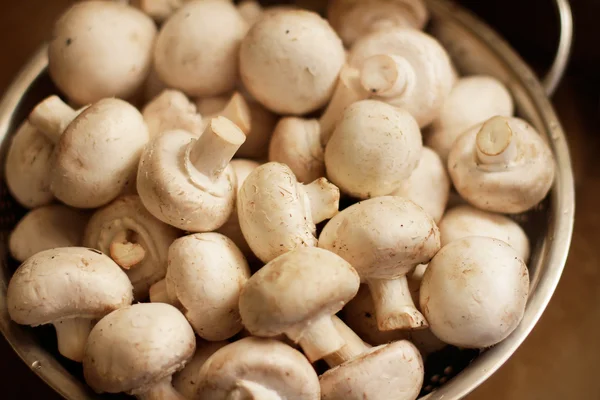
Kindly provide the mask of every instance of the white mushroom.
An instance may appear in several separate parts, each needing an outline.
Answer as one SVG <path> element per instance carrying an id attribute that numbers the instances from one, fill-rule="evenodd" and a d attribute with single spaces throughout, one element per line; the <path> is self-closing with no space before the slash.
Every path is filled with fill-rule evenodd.
<path id="1" fill-rule="evenodd" d="M 243 324 L 253 335 L 271 337 L 284 333 L 293 341 L 300 344 L 311 363 L 341 349 L 345 343 L 333 324 L 331 316 L 339 311 L 356 293 L 359 287 L 359 277 L 351 265 L 333 253 L 319 248 L 309 247 L 291 251 L 274 259 L 252 276 L 244 287 L 240 297 L 240 312 Z"/>
<path id="2" fill-rule="evenodd" d="M 262 18 L 264 14 L 264 10 L 258 1 L 254 0 L 241 0 L 237 6 L 238 11 L 250 27 L 254 25 L 256 22 Z"/>
<path id="3" fill-rule="evenodd" d="M 138 192 L 144 205 L 150 213 L 160 220 L 183 230 L 199 232 L 215 230 L 225 223 L 229 217 L 235 204 L 235 196 L 236 182 L 234 173 L 228 165 L 233 156 L 245 139 L 243 132 L 232 122 L 222 116 L 211 120 L 203 134 L 198 138 L 191 133 L 180 130 L 168 131 L 151 141 L 145 149 L 140 159 L 137 183 Z"/>
<path id="4" fill-rule="evenodd" d="M 241 41 L 247 30 L 247 25 L 232 3 L 228 1 L 216 0 L 190 1 L 175 12 L 164 24 L 158 35 L 154 51 L 154 65 L 159 76 L 168 86 L 182 91 L 190 96 L 212 96 L 226 93 L 233 90 L 238 79 L 239 49 Z"/>
<path id="5" fill-rule="evenodd" d="M 332 316 L 332 321 L 338 333 L 345 343 L 344 346 L 337 351 L 324 357 L 324 361 L 332 368 L 337 366 L 369 350 L 372 346 L 364 341 L 347 325 L 340 318 L 335 315 Z"/>
<path id="6" fill-rule="evenodd" d="M 345 52 L 341 41 L 329 24 L 316 13 L 303 10 L 286 10 L 267 14 L 252 27 L 242 42 L 240 53 L 240 70 L 242 81 L 252 96 L 267 108 L 277 113 L 298 115 L 305 114 L 323 107 L 332 96 L 337 78 L 345 60 Z"/>
<path id="7" fill-rule="evenodd" d="M 462 205 L 451 209 L 446 213 L 439 224 L 441 243 L 442 247 L 453 241 L 464 237 L 473 236 L 484 236 L 493 238 L 504 241 L 516 250 L 522 260 L 527 261 L 530 253 L 530 246 L 528 237 L 521 226 L 516 222 L 505 216 L 480 210 L 468 205 Z"/>
<path id="8" fill-rule="evenodd" d="M 230 96 L 218 96 L 199 99 L 196 103 L 199 111 L 204 117 L 206 121 L 219 116 L 225 117 L 233 122 L 243 131 L 245 135 L 249 136 L 252 128 L 252 118 L 250 106 L 244 97 L 239 92 L 235 92 Z"/>
<path id="9" fill-rule="evenodd" d="M 329 179 L 344 192 L 352 196 L 364 199 L 390 194 L 406 180 L 417 166 L 421 157 L 422 139 L 420 130 L 415 120 L 408 112 L 379 101 L 371 100 L 363 100 L 353 104 L 346 109 L 325 149 L 325 163 Z"/>
<path id="10" fill-rule="evenodd" d="M 204 339 L 213 341 L 229 339 L 242 329 L 238 307 L 238 302 L 241 290 L 251 274 L 247 263 L 241 252 L 230 239 L 220 234 L 211 232 L 185 236 L 174 241 L 169 248 L 167 273 L 165 279 L 153 285 L 150 291 L 151 302 L 162 302 L 169 303 L 180 308 L 198 335 Z"/>
<path id="11" fill-rule="evenodd" d="M 100 318 L 114 310 L 131 304 L 133 298 L 131 282 L 119 267 L 108 257 L 96 250 L 77 247 L 67 247 L 48 250 L 37 253 L 28 259 L 16 270 L 9 283 L 6 296 L 8 313 L 13 321 L 19 324 L 35 326 L 53 324 L 56 330 L 59 353 L 68 358 L 78 362 L 83 360 L 84 348 L 94 320 Z"/>
<path id="12" fill-rule="evenodd" d="M 151 138 L 155 137 L 166 131 L 179 129 L 187 131 L 198 136 L 201 135 L 204 129 L 203 118 L 196 110 L 196 106 L 180 91 L 167 89 L 163 91 L 145 106 L 142 112 L 145 121 Z"/>
<path id="13" fill-rule="evenodd" d="M 222 348 L 212 355 L 204 364 L 200 371 L 198 388 L 195 394 L 195 399 L 209 400 L 226 400 L 241 399 L 280 400 L 290 399 L 299 400 L 320 400 L 320 394 L 319 381 L 314 369 L 300 352 L 276 340 L 251 337 L 242 339 Z"/>
<path id="14" fill-rule="evenodd" d="M 225 341 L 210 342 L 206 342 L 196 339 L 196 351 L 193 357 L 185 366 L 182 370 L 173 375 L 172 380 L 172 384 L 176 391 L 189 400 L 194 400 L 201 382 L 199 374 L 200 370 L 206 361 L 216 352 L 230 343 Z"/>
<path id="15" fill-rule="evenodd" d="M 11 233 L 8 246 L 11 254 L 17 261 L 21 262 L 41 251 L 62 247 L 69 247 L 82 245 L 83 233 L 89 217 L 88 213 L 57 204 L 53 204 L 34 209 L 26 214 L 19 222 Z"/>
<path id="16" fill-rule="evenodd" d="M 301 185 L 287 165 L 272 162 L 259 166 L 249 175 L 238 193 L 237 210 L 241 229 L 248 244 L 256 256 L 265 263 L 286 252 L 300 247 L 317 245 L 316 232 L 316 224 L 330 218 L 338 212 L 340 190 L 323 177 L 307 185 Z"/>
<path id="17" fill-rule="evenodd" d="M 131 0 L 131 4 L 136 7 L 140 9 L 145 13 L 151 17 L 156 21 L 160 23 L 167 19 L 172 13 L 181 7 L 186 0 Z"/>
<path id="18" fill-rule="evenodd" d="M 425 135 L 425 143 L 440 155 L 445 163 L 447 160 L 448 154 L 455 140 L 467 130 L 497 115 L 511 117 L 514 111 L 513 101 L 509 91 L 501 81 L 489 76 L 480 75 L 466 77 L 459 79 L 452 89 L 448 98 L 444 103 L 439 116 L 432 124 L 427 135 Z"/>
<path id="19" fill-rule="evenodd" d="M 143 85 L 152 65 L 152 51 L 156 35 L 156 28 L 152 20 L 135 8 L 115 2 L 99 1 L 86 1 L 73 4 L 55 23 L 48 51 L 50 75 L 57 86 L 71 100 L 80 105 L 92 103 L 108 97 L 128 98 L 134 95 Z"/>
<path id="20" fill-rule="evenodd" d="M 451 179 L 458 193 L 471 204 L 483 210 L 502 213 L 519 213 L 529 210 L 542 201 L 552 187 L 555 173 L 555 163 L 552 151 L 547 143 L 531 125 L 520 119 L 497 116 L 488 120 L 480 127 L 472 129 L 460 136 L 455 142 L 449 155 L 448 166 Z"/>
<path id="21" fill-rule="evenodd" d="M 399 197 L 388 196 L 376 198 L 361 202 L 347 208 L 331 219 L 324 228 L 319 238 L 319 247 L 332 251 L 350 263 L 369 286 L 374 300 L 379 330 L 412 329 L 423 329 L 427 327 L 427 322 L 415 306 L 411 297 L 407 282 L 406 275 L 419 264 L 428 262 L 440 248 L 439 231 L 432 218 L 413 202 Z"/>
<path id="22" fill-rule="evenodd" d="M 494 345 L 505 339 L 518 325 L 523 317 L 529 291 L 529 275 L 526 265 L 515 250 L 503 241 L 486 237 L 473 236 L 452 241 L 441 249 L 431 261 L 424 275 L 420 293 L 421 309 L 429 322 L 432 332 L 442 340 L 456 346 L 470 348 L 482 348 Z"/>
<path id="23" fill-rule="evenodd" d="M 115 393 L 124 392 L 135 396 L 141 400 L 184 400 L 171 385 L 171 375 L 184 367 L 188 360 L 192 358 L 195 350 L 195 341 L 194 332 L 182 314 L 175 308 L 168 304 L 136 304 L 113 312 L 102 319 L 91 332 L 86 346 L 83 370 L 86 382 L 98 393 Z"/>
<path id="24" fill-rule="evenodd" d="M 130 180 L 134 179 L 140 155 L 149 138 L 147 129 L 142 116 L 135 107 L 122 100 L 110 98 L 98 101 L 81 112 L 73 110 L 56 96 L 52 96 L 39 103 L 29 116 L 29 121 L 56 143 L 51 180 L 51 190 L 56 197 L 67 205 L 80 208 L 95 208 L 106 204 L 118 196 Z"/>

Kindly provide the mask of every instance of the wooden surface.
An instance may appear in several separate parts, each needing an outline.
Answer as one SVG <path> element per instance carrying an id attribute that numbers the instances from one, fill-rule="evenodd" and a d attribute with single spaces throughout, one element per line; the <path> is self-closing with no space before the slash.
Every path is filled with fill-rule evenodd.
<path id="1" fill-rule="evenodd" d="M 498 399 L 529 400 L 600 399 L 600 379 L 596 378 L 595 369 L 600 353 L 600 301 L 600 229 L 600 210 L 597 199 L 600 194 L 600 159 L 596 156 L 600 143 L 600 134 L 596 128 L 598 124 L 598 92 L 590 86 L 589 79 L 570 77 L 557 94 L 555 104 L 568 136 L 572 150 L 578 184 L 575 234 L 568 263 L 557 292 L 538 325 L 524 344 L 502 369 L 470 396 L 468 400 L 494 400 Z M 66 0 L 27 0 L 19 2 L 4 2 L 0 9 L 0 52 L 3 56 L 0 65 L 0 90 L 4 89 L 27 58 L 41 42 L 49 36 L 51 22 L 70 1 Z M 0 380 L 2 387 L 0 400 L 35 399 L 57 400 L 61 398 L 46 387 L 13 352 L 4 340 L 0 338 Z M 584 2 L 575 2 L 581 10 Z M 585 53 L 586 61 L 591 54 Z M 579 32 L 582 37 L 588 32 Z"/>

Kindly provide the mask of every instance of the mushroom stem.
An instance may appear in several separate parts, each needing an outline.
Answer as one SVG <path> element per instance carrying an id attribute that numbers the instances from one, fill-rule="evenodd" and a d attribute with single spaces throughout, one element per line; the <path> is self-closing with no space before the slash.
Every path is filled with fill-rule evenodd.
<path id="1" fill-rule="evenodd" d="M 236 152 L 245 140 L 245 136 L 239 127 L 225 117 L 212 118 L 201 136 L 197 139 L 191 142 L 186 152 L 186 156 L 191 164 L 191 166 L 214 182 L 218 179 L 233 157 Z"/>
<path id="2" fill-rule="evenodd" d="M 69 359 L 78 362 L 82 362 L 84 355 L 84 351 L 87 340 L 92 328 L 92 322 L 90 319 L 80 318 L 72 318 L 58 321 L 53 323 L 57 335 L 58 349 L 60 354 Z"/>
<path id="3" fill-rule="evenodd" d="M 307 185 L 302 186 L 310 202 L 311 212 L 314 224 L 317 224 L 327 219 L 331 218 L 338 213 L 340 194 L 339 188 L 331 183 L 325 178 L 320 178 Z"/>
<path id="4" fill-rule="evenodd" d="M 485 122 L 479 131 L 476 138 L 476 152 L 478 161 L 482 164 L 489 166 L 506 166 L 516 159 L 518 151 L 517 146 L 517 141 L 506 117 L 496 116 Z"/>
<path id="5" fill-rule="evenodd" d="M 142 245 L 138 243 L 132 242 L 127 238 L 134 232 L 127 230 L 121 230 L 114 236 L 109 249 L 111 258 L 120 266 L 124 269 L 128 270 L 132 267 L 140 263 L 145 257 L 146 251 Z"/>
<path id="6" fill-rule="evenodd" d="M 185 400 L 185 397 L 178 392 L 174 389 L 171 383 L 171 375 L 155 383 L 149 390 L 135 395 L 140 400 Z"/>
<path id="7" fill-rule="evenodd" d="M 217 115 L 227 118 L 239 127 L 245 135 L 249 135 L 251 128 L 251 115 L 249 106 L 246 100 L 240 93 L 235 92 L 223 110 Z"/>
<path id="8" fill-rule="evenodd" d="M 360 72 L 360 78 L 363 88 L 372 94 L 377 96 L 388 97 L 400 97 L 409 87 L 410 83 L 415 80 L 415 74 L 412 65 L 403 57 L 395 55 L 385 54 L 380 54 L 368 58 L 364 63 Z"/>
<path id="9" fill-rule="evenodd" d="M 369 350 L 371 346 L 367 344 L 351 329 L 339 318 L 335 314 L 332 318 L 334 324 L 339 334 L 345 341 L 345 345 L 339 350 L 323 358 L 331 368 L 335 367 L 358 356 L 363 353 Z"/>
<path id="10" fill-rule="evenodd" d="M 30 114 L 28 118 L 29 122 L 45 135 L 49 140 L 55 144 L 59 141 L 60 137 L 66 128 L 75 118 L 81 111 L 77 111 L 72 108 L 61 100 L 58 96 L 54 95 L 47 98 L 37 105 Z"/>
<path id="11" fill-rule="evenodd" d="M 281 400 L 282 398 L 276 392 L 261 385 L 255 382 L 246 380 L 237 380 L 235 389 L 227 395 L 227 400 Z"/>
<path id="12" fill-rule="evenodd" d="M 310 321 L 308 325 L 295 327 L 285 332 L 290 339 L 301 346 L 305 354 L 311 363 L 316 361 L 339 350 L 344 346 L 345 342 L 336 329 L 333 323 L 330 315 L 324 314 Z"/>
<path id="13" fill-rule="evenodd" d="M 428 324 L 425 318 L 417 309 L 412 299 L 406 276 L 403 276 L 395 279 L 371 279 L 367 282 L 371 291 L 375 307 L 375 311 L 379 330 L 386 331 L 401 329 L 407 329 L 414 330 L 427 328 Z"/>

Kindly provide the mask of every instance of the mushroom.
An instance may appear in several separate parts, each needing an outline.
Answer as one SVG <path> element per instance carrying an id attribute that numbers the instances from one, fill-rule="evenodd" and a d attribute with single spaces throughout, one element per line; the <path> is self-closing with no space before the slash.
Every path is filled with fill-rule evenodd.
<path id="1" fill-rule="evenodd" d="M 26 214 L 19 222 L 11 233 L 8 246 L 12 257 L 21 262 L 41 251 L 62 247 L 81 246 L 85 226 L 89 218 L 87 213 L 58 204 L 53 204 L 34 209 Z"/>
<path id="2" fill-rule="evenodd" d="M 291 347 L 276 340 L 252 337 L 248 337 L 230 344 L 215 352 L 203 365 L 198 376 L 199 381 L 198 388 L 195 393 L 195 399 L 211 400 L 246 399 L 275 400 L 289 399 L 300 400 L 320 400 L 320 390 L 318 378 L 315 371 L 303 355 Z"/>
<path id="3" fill-rule="evenodd" d="M 328 5 L 327 14 L 328 20 L 339 35 L 346 46 L 351 47 L 357 39 L 370 33 L 395 27 L 423 29 L 429 18 L 428 11 L 423 0 L 331 0 Z"/>
<path id="4" fill-rule="evenodd" d="M 251 130 L 252 122 L 252 118 L 249 104 L 243 96 L 238 92 L 234 92 L 232 96 L 218 96 L 199 99 L 196 103 L 200 113 L 204 116 L 207 121 L 218 116 L 222 116 L 232 121 L 243 131 L 245 135 L 249 135 Z"/>
<path id="5" fill-rule="evenodd" d="M 237 6 L 238 11 L 242 17 L 251 28 L 256 22 L 262 18 L 264 14 L 264 10 L 258 1 L 254 0 L 241 0 Z"/>
<path id="6" fill-rule="evenodd" d="M 434 220 L 437 224 L 442 219 L 449 197 L 451 183 L 445 165 L 438 154 L 429 148 L 423 147 L 420 160 L 418 166 L 412 173 L 409 178 L 403 181 L 398 188 L 393 191 L 390 195 L 403 197 L 413 201 L 424 209 Z"/>
<path id="7" fill-rule="evenodd" d="M 152 67 L 146 80 L 144 85 L 143 92 L 143 102 L 149 102 L 159 95 L 164 91 L 168 89 L 166 85 L 162 82 L 158 76 L 154 67 Z"/>
<path id="8" fill-rule="evenodd" d="M 426 144 L 438 153 L 445 163 L 451 148 L 456 139 L 467 130 L 497 115 L 511 117 L 514 111 L 513 101 L 509 92 L 502 82 L 490 76 L 479 75 L 466 77 L 459 79 L 452 89 L 448 98 L 444 103 L 438 118 L 434 120 L 425 139 Z"/>
<path id="9" fill-rule="evenodd" d="M 176 391 L 180 393 L 184 397 L 189 400 L 194 400 L 200 384 L 199 375 L 200 370 L 206 361 L 216 352 L 230 343 L 225 341 L 211 342 L 205 342 L 197 339 L 196 344 L 196 351 L 192 359 L 187 363 L 183 369 L 173 375 L 172 380 L 172 384 Z"/>
<path id="10" fill-rule="evenodd" d="M 51 40 L 48 48 L 49 72 L 52 79 L 59 89 L 71 100 L 80 105 L 97 102 L 104 98 L 112 97 L 129 98 L 141 89 L 149 73 L 152 62 L 152 51 L 156 35 L 156 28 L 152 20 L 142 12 L 125 4 L 103 1 L 86 1 L 72 5 L 55 23 Z"/>
<path id="11" fill-rule="evenodd" d="M 140 9 L 145 13 L 154 19 L 156 22 L 161 23 L 167 19 L 173 12 L 180 8 L 186 0 L 131 0 L 131 4 L 136 7 Z"/>
<path id="12" fill-rule="evenodd" d="M 295 249 L 274 259 L 252 276 L 242 290 L 239 303 L 242 322 L 252 335 L 270 337 L 284 333 L 295 343 L 299 344 L 310 361 L 314 362 L 341 349 L 345 343 L 333 324 L 331 316 L 339 311 L 356 293 L 359 287 L 359 278 L 352 266 L 334 253 L 314 247 Z"/>
<path id="13" fill-rule="evenodd" d="M 56 198 L 68 205 L 79 208 L 94 208 L 102 206 L 116 198 L 123 190 L 130 179 L 134 179 L 138 161 L 141 153 L 149 138 L 147 129 L 142 116 L 135 107 L 122 100 L 111 98 L 98 101 L 81 112 L 72 109 L 56 96 L 52 96 L 39 103 L 29 116 L 29 121 L 55 143 L 53 168 L 51 175 L 51 189 Z"/>
<path id="14" fill-rule="evenodd" d="M 41 251 L 30 257 L 16 270 L 9 283 L 6 296 L 8 312 L 12 320 L 18 324 L 34 326 L 53 324 L 56 330 L 59 353 L 73 361 L 82 362 L 84 349 L 94 319 L 100 318 L 114 310 L 132 304 L 132 287 L 128 278 L 110 258 L 95 250 L 78 247 L 68 247 Z"/>
<path id="15" fill-rule="evenodd" d="M 515 249 L 521 259 L 525 261 L 529 258 L 530 250 L 529 240 L 526 234 L 519 224 L 513 220 L 505 216 L 480 210 L 468 205 L 462 205 L 451 209 L 445 214 L 439 225 L 441 242 L 442 246 L 461 238 L 471 236 L 484 236 L 494 238 L 505 242 Z"/>
<path id="16" fill-rule="evenodd" d="M 472 236 L 455 240 L 444 246 L 431 261 L 424 275 L 420 293 L 421 309 L 429 322 L 432 332 L 443 341 L 456 346 L 468 348 L 482 348 L 494 345 L 502 341 L 517 327 L 523 317 L 529 291 L 529 274 L 525 264 L 518 254 L 511 246 L 500 240 L 487 237 Z"/>
<path id="17" fill-rule="evenodd" d="M 141 157 L 138 170 L 137 189 L 143 203 L 149 212 L 161 221 L 183 230 L 198 232 L 215 230 L 224 224 L 229 217 L 235 204 L 235 194 L 236 182 L 234 174 L 228 163 L 245 139 L 243 132 L 233 123 L 224 117 L 212 118 L 203 133 L 199 138 L 191 133 L 181 130 L 168 131 L 153 139 L 146 147 Z"/>
<path id="18" fill-rule="evenodd" d="M 165 277 L 167 266 L 167 255 L 169 246 L 180 234 L 178 230 L 154 218 L 144 207 L 138 195 L 130 195 L 121 197 L 94 213 L 85 230 L 83 243 L 86 247 L 95 248 L 110 256 L 126 273 L 134 287 L 134 296 L 136 300 L 147 299 L 149 287 Z"/>
<path id="19" fill-rule="evenodd" d="M 180 91 L 167 89 L 162 92 L 145 106 L 142 112 L 145 121 L 151 138 L 155 137 L 166 131 L 179 129 L 187 131 L 198 136 L 202 134 L 204 127 L 202 116 L 196 110 L 196 106 Z"/>
<path id="20" fill-rule="evenodd" d="M 300 247 L 317 245 L 316 232 L 316 224 L 330 218 L 338 212 L 340 194 L 338 189 L 323 177 L 307 185 L 299 184 L 289 167 L 283 164 L 271 162 L 260 166 L 250 173 L 238 192 L 237 209 L 241 230 L 248 244 L 255 255 L 265 263 L 284 253 Z"/>
<path id="21" fill-rule="evenodd" d="M 421 132 L 414 118 L 406 111 L 376 100 L 363 100 L 350 105 L 345 111 L 325 149 L 325 162 L 328 178 L 344 192 L 354 197 L 365 199 L 390 194 L 406 180 L 417 166 L 421 157 L 422 143 Z"/>
<path id="22" fill-rule="evenodd" d="M 333 93 L 337 78 L 345 61 L 345 52 L 341 41 L 329 24 L 316 13 L 303 10 L 284 10 L 267 14 L 252 27 L 242 42 L 240 53 L 240 71 L 242 80 L 249 93 L 268 109 L 276 113 L 298 115 L 305 114 L 323 107 L 329 100 Z"/>
<path id="23" fill-rule="evenodd" d="M 136 396 L 139 400 L 184 400 L 171 385 L 171 377 L 173 373 L 183 368 L 195 352 L 195 337 L 192 329 L 182 314 L 175 308 L 166 304 L 140 303 L 114 311 L 99 321 L 90 334 L 86 347 L 83 369 L 85 379 L 95 392 L 117 393 L 122 392 Z"/>
<path id="24" fill-rule="evenodd" d="M 165 278 L 150 288 L 150 301 L 168 303 L 180 308 L 198 335 L 204 339 L 214 341 L 229 339 L 242 329 L 239 313 L 238 302 L 241 290 L 251 274 L 244 256 L 231 240 L 221 234 L 212 232 L 188 235 L 174 241 L 169 248 L 167 273 Z"/>
<path id="25" fill-rule="evenodd" d="M 369 350 L 372 346 L 366 343 L 347 325 L 337 316 L 333 314 L 332 321 L 338 333 L 345 342 L 344 346 L 337 351 L 324 357 L 325 362 L 332 368 L 337 366 Z"/>
<path id="26" fill-rule="evenodd" d="M 213 0 L 188 2 L 172 14 L 162 27 L 158 35 L 154 51 L 154 65 L 159 76 L 168 86 L 182 91 L 190 96 L 212 96 L 226 93 L 233 90 L 238 80 L 239 48 L 242 39 L 247 31 L 247 25 L 231 1 Z"/>
<path id="27" fill-rule="evenodd" d="M 383 331 L 401 329 L 425 329 L 428 323 L 414 305 L 408 286 L 406 275 L 419 264 L 428 262 L 440 248 L 439 231 L 433 219 L 420 207 L 411 201 L 399 197 L 387 196 L 372 199 L 355 204 L 344 210 L 330 220 L 324 228 L 319 238 L 319 247 L 332 251 L 350 263 L 369 286 L 373 297 L 379 329 Z"/>
<path id="28" fill-rule="evenodd" d="M 395 28 L 370 34 L 357 40 L 349 53 L 349 64 L 361 70 L 361 80 L 363 87 L 377 99 L 405 109 L 416 119 L 420 127 L 425 127 L 438 117 L 455 81 L 455 74 L 449 57 L 445 50 L 432 36 L 414 29 Z"/>
<path id="29" fill-rule="evenodd" d="M 448 168 L 453 184 L 460 195 L 475 207 L 488 211 L 503 213 L 518 213 L 527 211 L 542 201 L 552 187 L 555 173 L 555 162 L 550 147 L 533 127 L 521 119 L 497 116 L 486 121 L 481 127 L 473 128 L 459 137 L 454 144 L 448 158 Z"/>

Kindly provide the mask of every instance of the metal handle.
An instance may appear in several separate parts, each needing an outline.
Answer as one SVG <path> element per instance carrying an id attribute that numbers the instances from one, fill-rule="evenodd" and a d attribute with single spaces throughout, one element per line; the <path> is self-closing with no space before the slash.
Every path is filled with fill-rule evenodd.
<path id="1" fill-rule="evenodd" d="M 543 80 L 543 85 L 548 96 L 552 96 L 563 77 L 569 60 L 572 46 L 573 36 L 573 19 L 570 4 L 568 0 L 555 0 L 555 3 L 560 21 L 560 38 L 557 52 L 551 68 Z"/>

